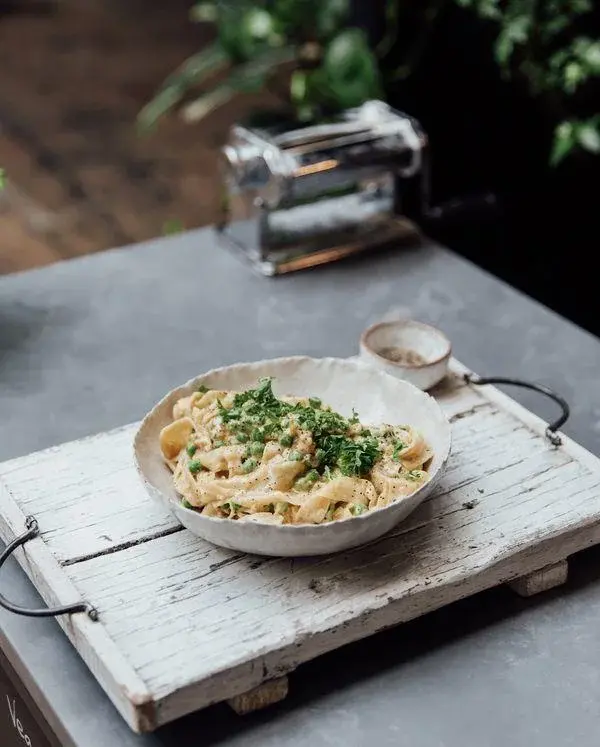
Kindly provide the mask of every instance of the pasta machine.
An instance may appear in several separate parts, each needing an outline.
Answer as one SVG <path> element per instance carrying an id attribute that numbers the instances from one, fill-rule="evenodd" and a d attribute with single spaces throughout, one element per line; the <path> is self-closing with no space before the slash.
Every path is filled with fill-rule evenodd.
<path id="1" fill-rule="evenodd" d="M 261 129 L 234 125 L 221 153 L 225 194 L 222 218 L 217 228 L 224 240 L 247 258 L 264 275 L 274 275 L 319 264 L 418 235 L 417 227 L 406 216 L 406 202 L 427 204 L 429 179 L 427 138 L 417 121 L 380 101 L 370 101 L 357 108 L 345 111 L 335 121 L 306 127 L 284 126 Z"/>

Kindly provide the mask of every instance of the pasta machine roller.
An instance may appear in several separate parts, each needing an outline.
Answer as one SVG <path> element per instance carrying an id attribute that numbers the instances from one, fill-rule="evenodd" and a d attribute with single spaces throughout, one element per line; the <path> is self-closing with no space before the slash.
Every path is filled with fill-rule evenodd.
<path id="1" fill-rule="evenodd" d="M 346 111 L 333 121 L 313 126 L 272 126 L 262 129 L 236 125 L 231 128 L 229 140 L 221 151 L 225 194 L 222 217 L 217 228 L 225 241 L 241 253 L 263 274 L 274 275 L 327 262 L 355 253 L 418 235 L 416 226 L 405 217 L 404 202 L 410 198 L 413 203 L 427 200 L 428 178 L 427 136 L 415 120 L 380 101 L 370 101 L 357 108 Z"/>

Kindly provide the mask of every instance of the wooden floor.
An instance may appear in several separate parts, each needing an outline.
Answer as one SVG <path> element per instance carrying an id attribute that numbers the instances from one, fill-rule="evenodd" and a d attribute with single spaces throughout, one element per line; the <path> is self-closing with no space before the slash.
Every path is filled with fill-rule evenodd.
<path id="1" fill-rule="evenodd" d="M 177 219 L 186 229 L 212 222 L 219 200 L 216 151 L 229 126 L 253 101 L 237 101 L 201 125 L 187 126 L 175 116 L 167 118 L 151 135 L 141 136 L 135 129 L 135 115 L 166 75 L 207 41 L 211 29 L 188 22 L 189 0 L 156 1 L 140 0 L 22 0 L 13 11 L 0 13 L 0 164 L 8 175 L 8 186 L 0 198 L 0 273 L 13 272 L 162 235 L 166 223 Z"/>

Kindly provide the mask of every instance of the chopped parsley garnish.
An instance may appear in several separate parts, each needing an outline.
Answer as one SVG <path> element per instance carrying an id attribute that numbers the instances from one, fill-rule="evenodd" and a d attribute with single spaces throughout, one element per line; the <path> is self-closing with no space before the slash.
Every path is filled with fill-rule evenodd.
<path id="1" fill-rule="evenodd" d="M 188 468 L 191 473 L 195 474 L 199 472 L 203 469 L 203 466 L 200 460 L 191 460 L 188 464 Z"/>
<path id="2" fill-rule="evenodd" d="M 181 503 L 184 508 L 191 509 L 195 509 L 195 507 L 184 498 L 183 497 Z"/>
<path id="3" fill-rule="evenodd" d="M 264 428 L 257 428 L 252 431 L 251 436 L 252 440 L 256 442 L 264 442 L 266 433 Z"/>
<path id="4" fill-rule="evenodd" d="M 406 475 L 407 478 L 414 481 L 417 480 L 421 479 L 423 477 L 424 473 L 423 471 L 418 469 L 413 469 L 415 470 L 410 470 Z"/>
<path id="5" fill-rule="evenodd" d="M 198 448 L 196 444 L 192 443 L 190 443 L 186 448 L 187 453 L 190 457 L 194 456 L 194 455 Z"/>
<path id="6" fill-rule="evenodd" d="M 394 450 L 392 456 L 393 460 L 399 461 L 399 453 L 406 448 L 406 444 L 400 440 L 396 440 L 394 444 Z"/>
<path id="7" fill-rule="evenodd" d="M 229 501 L 222 504 L 221 509 L 229 512 L 230 517 L 243 506 L 233 501 Z"/>
<path id="8" fill-rule="evenodd" d="M 377 440 L 371 437 L 364 437 L 353 440 L 347 439 L 341 444 L 337 460 L 337 465 L 343 475 L 352 476 L 358 476 L 363 475 L 369 472 L 381 454 Z"/>
<path id="9" fill-rule="evenodd" d="M 349 509 L 351 513 L 355 516 L 357 516 L 361 514 L 366 510 L 366 506 L 362 504 L 350 504 Z"/>
<path id="10" fill-rule="evenodd" d="M 248 451 L 248 457 L 263 456 L 253 444 L 261 445 L 270 440 L 278 440 L 283 447 L 288 448 L 293 444 L 293 436 L 287 431 L 293 422 L 299 430 L 310 432 L 315 448 L 314 457 L 293 450 L 289 455 L 290 461 L 301 461 L 306 457 L 315 468 L 317 476 L 336 470 L 347 476 L 362 476 L 368 473 L 381 455 L 378 443 L 368 430 L 363 428 L 358 435 L 350 433 L 351 427 L 359 422 L 355 411 L 350 419 L 328 409 L 323 409 L 321 400 L 316 397 L 310 398 L 308 402 L 292 404 L 278 399 L 273 392 L 271 378 L 260 379 L 256 388 L 235 394 L 230 408 L 217 401 L 220 418 L 237 442 L 244 443 L 249 439 L 252 443 Z"/>
<path id="11" fill-rule="evenodd" d="M 329 480 L 333 479 L 333 472 L 332 472 L 330 467 L 328 465 L 324 467 L 323 474 L 323 478 L 329 481 Z"/>
<path id="12" fill-rule="evenodd" d="M 196 391 L 199 393 L 203 394 L 209 391 L 209 388 L 204 385 L 200 385 L 197 389 Z"/>

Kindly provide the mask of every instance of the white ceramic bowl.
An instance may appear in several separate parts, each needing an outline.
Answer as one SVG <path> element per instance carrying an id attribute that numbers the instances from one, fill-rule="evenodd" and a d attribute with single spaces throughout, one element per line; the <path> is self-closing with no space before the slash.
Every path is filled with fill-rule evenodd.
<path id="1" fill-rule="evenodd" d="M 357 361 L 327 358 L 292 357 L 235 365 L 210 371 L 167 394 L 144 419 L 134 439 L 134 455 L 136 467 L 150 495 L 172 511 L 182 524 L 195 534 L 216 545 L 240 551 L 269 556 L 304 556 L 326 554 L 357 546 L 373 540 L 387 532 L 416 508 L 434 488 L 448 458 L 451 441 L 451 430 L 448 420 L 435 400 L 418 389 Z M 224 390 L 241 390 L 253 387 L 261 376 L 274 376 L 274 391 L 278 394 L 317 396 L 347 417 L 355 407 L 363 423 L 409 424 L 420 430 L 434 450 L 429 481 L 414 493 L 384 508 L 370 511 L 351 519 L 319 525 L 272 525 L 209 517 L 183 507 L 173 485 L 171 472 L 164 463 L 159 446 L 160 429 L 172 420 L 172 407 L 176 400 L 193 392 L 200 384 Z"/>
<path id="2" fill-rule="evenodd" d="M 434 326 L 413 320 L 401 320 L 378 323 L 366 329 L 360 337 L 360 357 L 364 362 L 400 379 L 407 381 L 422 390 L 428 390 L 444 378 L 447 372 L 451 351 L 451 343 L 441 331 Z M 395 351 L 398 360 L 392 359 Z"/>

